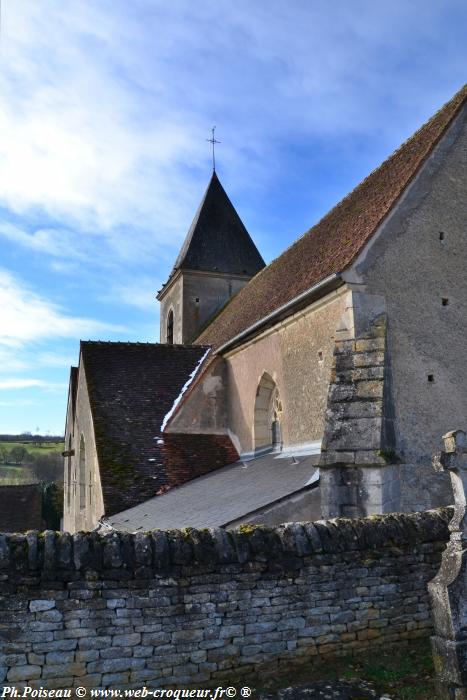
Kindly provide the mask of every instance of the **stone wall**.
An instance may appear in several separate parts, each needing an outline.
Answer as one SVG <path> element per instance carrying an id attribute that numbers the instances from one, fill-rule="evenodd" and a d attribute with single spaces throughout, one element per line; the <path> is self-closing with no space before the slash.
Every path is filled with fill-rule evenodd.
<path id="1" fill-rule="evenodd" d="M 367 294 L 384 296 L 388 318 L 388 353 L 390 358 L 395 405 L 395 450 L 408 467 L 401 480 L 403 498 L 407 498 L 407 508 L 415 504 L 420 511 L 426 502 L 431 508 L 448 503 L 451 497 L 450 480 L 431 473 L 428 489 L 426 478 L 432 454 L 441 448 L 440 436 L 455 427 L 467 425 L 467 379 L 464 367 L 465 340 L 464 325 L 467 312 L 467 277 L 465 273 L 467 239 L 465 235 L 467 170 L 467 106 L 464 107 L 391 212 L 343 278 L 363 284 Z"/>
<path id="2" fill-rule="evenodd" d="M 24 535 L 0 535 L 0 684 L 49 688 L 92 687 L 100 688 L 209 686 L 242 679 L 320 655 L 332 655 L 427 635 L 431 629 L 427 585 L 438 570 L 441 552 L 448 538 L 449 510 L 405 515 L 389 515 L 359 520 L 340 520 L 290 524 L 271 529 L 250 527 L 228 532 L 222 530 L 156 531 L 131 535 L 120 533 L 28 533 Z"/>
<path id="3" fill-rule="evenodd" d="M 329 388 L 325 427 L 321 450 L 320 471 L 321 504 L 323 517 L 360 517 L 374 514 L 400 511 L 399 459 L 394 449 L 394 432 L 393 403 L 391 393 L 391 372 L 386 351 L 387 316 L 383 313 L 371 322 L 368 330 L 353 339 L 337 340 L 335 344 L 333 366 Z"/>
<path id="4" fill-rule="evenodd" d="M 321 441 L 323 435 L 328 387 L 333 359 L 334 339 L 353 335 L 352 316 L 348 311 L 351 301 L 351 295 L 346 288 L 341 288 L 287 318 L 240 347 L 226 353 L 228 390 L 228 418 L 230 431 L 237 438 L 241 454 L 254 452 L 254 432 L 256 391 L 265 372 L 271 377 L 277 387 L 283 408 L 281 427 L 282 438 L 285 449 L 302 446 Z"/>
<path id="5" fill-rule="evenodd" d="M 68 502 L 68 483 L 67 474 L 65 483 L 66 495 L 64 502 L 64 528 L 68 531 L 88 530 L 94 528 L 104 513 L 104 505 L 93 423 L 88 388 L 82 363 L 82 357 L 80 357 L 80 367 L 76 397 L 75 410 L 73 410 L 71 391 L 68 397 L 65 444 L 74 451 L 71 460 L 71 475 L 72 479 L 70 500 Z M 85 479 L 86 507 L 80 507 L 80 471 L 79 467 L 81 435 L 84 439 L 85 457 Z"/>

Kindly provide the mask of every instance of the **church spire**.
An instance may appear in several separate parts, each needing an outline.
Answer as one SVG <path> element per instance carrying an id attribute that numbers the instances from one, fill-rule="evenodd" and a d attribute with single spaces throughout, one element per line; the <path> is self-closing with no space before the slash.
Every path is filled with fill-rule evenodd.
<path id="1" fill-rule="evenodd" d="M 222 186 L 215 170 L 214 170 L 210 181 L 175 263 L 172 274 L 179 269 L 187 269 L 253 276 L 266 265 L 264 261 Z"/>
<path id="2" fill-rule="evenodd" d="M 215 160 L 213 160 L 213 172 L 209 183 L 167 282 L 156 296 L 161 303 L 161 342 L 187 343 L 192 341 L 227 301 L 233 296 L 258 272 L 265 266 L 264 261 L 222 186 L 215 170 Z"/>

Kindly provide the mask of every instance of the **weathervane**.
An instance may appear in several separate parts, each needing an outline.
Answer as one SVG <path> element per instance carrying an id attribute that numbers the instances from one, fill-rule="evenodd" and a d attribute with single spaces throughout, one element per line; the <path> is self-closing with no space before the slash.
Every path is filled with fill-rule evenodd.
<path id="1" fill-rule="evenodd" d="M 221 143 L 221 142 L 215 139 L 215 132 L 216 126 L 213 126 L 211 132 L 212 130 L 212 137 L 211 139 L 207 139 L 208 142 L 212 143 L 212 150 L 213 168 L 214 173 L 216 169 L 215 164 L 215 144 L 217 143 Z"/>

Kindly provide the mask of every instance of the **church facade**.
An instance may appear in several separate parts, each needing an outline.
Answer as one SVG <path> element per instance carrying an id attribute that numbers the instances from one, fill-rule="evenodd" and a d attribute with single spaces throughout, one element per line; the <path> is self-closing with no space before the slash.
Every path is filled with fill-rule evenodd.
<path id="1" fill-rule="evenodd" d="M 467 281 L 463 268 L 467 255 L 467 105 L 467 87 L 463 89 L 327 215 L 267 267 L 214 174 L 167 283 L 157 295 L 161 304 L 161 344 L 139 344 L 82 343 L 79 367 L 72 369 L 67 416 L 65 466 L 65 530 L 91 529 L 101 522 L 132 531 L 152 527 L 273 522 L 424 509 L 451 502 L 450 483 L 430 466 L 442 434 L 467 423 L 467 392 L 462 351 L 466 341 Z M 229 493 L 246 503 L 231 509 Z M 203 494 L 203 510 L 194 514 L 198 494 Z"/>

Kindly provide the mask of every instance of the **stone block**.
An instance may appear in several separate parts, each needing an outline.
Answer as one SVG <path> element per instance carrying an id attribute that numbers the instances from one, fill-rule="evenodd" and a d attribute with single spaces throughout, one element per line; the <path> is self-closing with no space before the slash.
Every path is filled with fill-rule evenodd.
<path id="1" fill-rule="evenodd" d="M 48 600 L 38 599 L 36 600 L 31 600 L 29 604 L 29 608 L 31 612 L 39 612 L 49 610 L 55 607 L 56 604 L 54 600 Z"/>
<path id="2" fill-rule="evenodd" d="M 101 684 L 103 688 L 118 689 L 121 685 L 129 683 L 130 672 L 125 673 L 111 673 L 103 674 L 101 678 Z"/>
<path id="3" fill-rule="evenodd" d="M 220 639 L 225 638 L 243 635 L 244 631 L 244 625 L 223 625 L 220 630 Z"/>
<path id="4" fill-rule="evenodd" d="M 41 667 L 36 665 L 25 665 L 21 666 L 16 666 L 10 669 L 7 674 L 7 681 L 15 682 L 22 681 L 27 681 L 37 679 L 41 677 Z"/>
<path id="5" fill-rule="evenodd" d="M 74 651 L 56 651 L 54 652 L 50 652 L 46 654 L 46 663 L 51 665 L 56 664 L 65 664 L 70 663 L 74 661 L 75 653 Z"/>
<path id="6" fill-rule="evenodd" d="M 133 647 L 124 647 L 116 646 L 105 649 L 100 650 L 99 654 L 99 658 L 104 659 L 127 658 L 133 656 Z"/>
<path id="7" fill-rule="evenodd" d="M 277 630 L 280 631 L 284 630 L 293 629 L 299 630 L 305 628 L 305 619 L 301 617 L 296 618 L 292 618 L 279 621 L 277 625 Z"/>
<path id="8" fill-rule="evenodd" d="M 357 353 L 367 353 L 372 351 L 385 350 L 385 337 L 375 337 L 377 338 L 357 339 L 355 342 L 355 349 Z"/>
<path id="9" fill-rule="evenodd" d="M 46 664 L 42 670 L 42 678 L 46 679 L 63 677 L 67 676 L 78 677 L 86 675 L 86 663 L 70 663 L 68 664 Z"/>
<path id="10" fill-rule="evenodd" d="M 191 630 L 187 629 L 185 630 L 180 630 L 172 632 L 172 640 L 174 643 L 188 641 L 202 641 L 204 638 L 204 634 L 202 630 Z"/>
<path id="11" fill-rule="evenodd" d="M 133 646 L 138 645 L 141 641 L 141 633 L 134 633 L 132 634 L 126 634 L 122 635 L 118 634 L 114 635 L 112 639 L 112 646 Z"/>
<path id="12" fill-rule="evenodd" d="M 20 654 L 15 653 L 11 654 L 0 654 L 0 666 L 20 666 L 29 665 L 25 654 Z"/>
<path id="13" fill-rule="evenodd" d="M 81 651 L 75 651 L 75 658 L 77 662 L 84 662 L 95 661 L 99 659 L 99 650 L 93 650 Z"/>
<path id="14" fill-rule="evenodd" d="M 87 638 L 81 638 L 79 641 L 79 649 L 84 651 L 87 650 L 98 649 L 103 649 L 108 648 L 111 644 L 112 639 L 110 635 L 104 636 L 98 636 Z"/>
<path id="15" fill-rule="evenodd" d="M 44 643 L 33 643 L 33 650 L 37 653 L 45 653 L 53 651 L 64 651 L 76 649 L 78 643 L 78 639 L 64 639 L 60 640 L 55 640 Z M 84 640 L 81 640 L 81 644 L 82 644 Z"/>
<path id="16" fill-rule="evenodd" d="M 152 656 L 154 650 L 154 646 L 150 645 L 139 645 L 134 648 L 133 653 L 134 657 L 137 658 L 143 658 Z"/>
<path id="17" fill-rule="evenodd" d="M 73 687 L 97 688 L 101 688 L 103 684 L 102 683 L 102 674 L 87 674 L 86 676 L 82 676 L 72 681 L 67 684 L 63 683 L 63 679 L 57 679 L 56 683 L 60 682 L 61 686 L 65 688 L 70 687 L 73 682 Z M 54 683 L 51 680 L 50 683 Z"/>
<path id="18" fill-rule="evenodd" d="M 145 659 L 127 658 L 118 658 L 116 659 L 100 660 L 100 661 L 88 663 L 87 668 L 88 672 L 92 673 L 96 672 L 101 673 L 110 673 L 133 670 L 144 668 L 145 663 Z"/>

